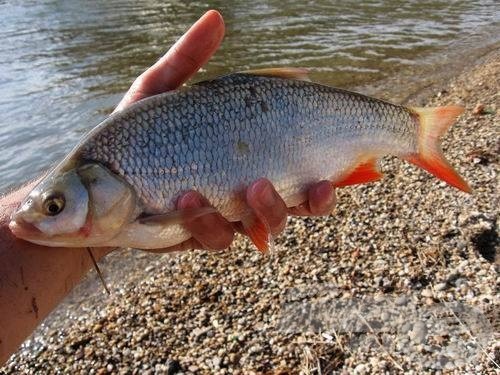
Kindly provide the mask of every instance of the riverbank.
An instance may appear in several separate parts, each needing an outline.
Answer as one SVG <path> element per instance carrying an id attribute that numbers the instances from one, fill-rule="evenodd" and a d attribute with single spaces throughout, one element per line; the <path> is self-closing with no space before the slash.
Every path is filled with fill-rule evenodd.
<path id="1" fill-rule="evenodd" d="M 450 162 L 473 187 L 475 193 L 470 196 L 448 187 L 423 171 L 393 158 L 384 159 L 382 169 L 386 176 L 382 182 L 339 190 L 339 205 L 331 218 L 291 219 L 284 234 L 277 239 L 275 254 L 262 258 L 244 239 L 235 243 L 230 251 L 218 254 L 196 251 L 174 256 L 140 255 L 132 263 L 130 250 L 115 254 L 104 264 L 116 282 L 111 298 L 92 293 L 82 303 L 84 285 L 51 320 L 1 371 L 8 373 L 19 371 L 30 373 L 51 372 L 123 373 L 166 372 L 181 368 L 183 372 L 256 373 L 320 373 L 338 372 L 366 374 L 412 370 L 416 373 L 442 371 L 450 372 L 495 373 L 493 359 L 499 363 L 500 347 L 492 347 L 498 340 L 499 277 L 498 230 L 499 199 L 498 188 L 499 161 L 500 55 L 498 49 L 441 87 L 435 87 L 423 102 L 430 106 L 462 103 L 467 110 L 443 141 L 443 149 Z M 319 333 L 303 333 L 314 326 Z"/>

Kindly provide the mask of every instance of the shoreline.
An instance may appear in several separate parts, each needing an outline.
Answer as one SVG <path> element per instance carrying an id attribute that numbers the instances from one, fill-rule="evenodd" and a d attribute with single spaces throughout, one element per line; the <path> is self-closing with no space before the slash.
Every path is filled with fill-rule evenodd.
<path id="1" fill-rule="evenodd" d="M 424 105 L 438 87 L 447 85 L 455 78 L 474 67 L 487 61 L 492 52 L 500 49 L 500 41 L 483 41 L 479 47 L 471 42 L 460 41 L 443 50 L 440 54 L 434 53 L 425 58 L 416 66 L 410 66 L 397 72 L 393 75 L 381 80 L 371 82 L 355 87 L 362 93 L 404 105 Z M 404 90 L 398 90 L 394 87 L 404 87 Z M 438 59 L 439 54 L 444 56 L 442 60 Z M 463 50 L 467 50 L 467 54 L 463 56 Z"/>
<path id="2" fill-rule="evenodd" d="M 432 94 L 422 92 L 410 100 L 429 105 L 442 105 L 461 102 L 466 104 L 466 112 L 445 138 L 443 147 L 448 159 L 474 187 L 475 195 L 469 196 L 452 190 L 424 172 L 393 158 L 383 159 L 382 168 L 386 176 L 383 182 L 339 190 L 339 206 L 332 217 L 317 219 L 291 219 L 284 234 L 276 240 L 277 253 L 269 258 L 260 257 L 244 239 L 231 246 L 233 251 L 216 254 L 198 251 L 173 256 L 120 252 L 108 258 L 102 267 L 110 280 L 126 280 L 117 287 L 112 286 L 112 297 L 103 299 L 94 275 L 84 282 L 35 334 L 35 339 L 14 355 L 2 372 L 59 369 L 73 372 L 92 369 L 104 373 L 140 367 L 165 372 L 176 363 L 186 372 L 213 371 L 231 373 L 302 370 L 314 373 L 314 365 L 340 372 L 344 370 L 366 373 L 393 371 L 419 364 L 426 343 L 419 342 L 418 326 L 393 337 L 396 347 L 364 343 L 349 349 L 354 336 L 353 332 L 317 334 L 285 333 L 275 327 L 280 321 L 279 307 L 288 304 L 289 291 L 306 286 L 337 293 L 330 298 L 343 300 L 385 297 L 394 302 L 403 295 L 407 301 L 401 305 L 424 309 L 450 302 L 462 302 L 479 309 L 494 328 L 499 326 L 494 314 L 500 301 L 494 290 L 498 279 L 498 195 L 495 184 L 499 172 L 498 145 L 500 50 L 497 43 L 496 49 L 460 71 L 445 84 L 439 82 L 431 88 Z M 461 363 L 447 352 L 454 334 L 435 334 L 429 345 L 441 348 L 429 366 L 415 369 L 419 371 L 443 370 L 494 373 L 495 369 L 485 353 L 479 350 L 476 364 Z M 480 101 L 496 113 L 477 116 L 471 113 Z M 399 344 L 408 346 L 413 357 L 402 355 L 397 349 Z M 490 355 L 499 357 L 500 349 L 488 346 L 486 334 L 484 341 Z M 397 322 L 397 332 L 403 328 L 403 322 Z M 455 337 L 465 341 L 464 332 Z"/>

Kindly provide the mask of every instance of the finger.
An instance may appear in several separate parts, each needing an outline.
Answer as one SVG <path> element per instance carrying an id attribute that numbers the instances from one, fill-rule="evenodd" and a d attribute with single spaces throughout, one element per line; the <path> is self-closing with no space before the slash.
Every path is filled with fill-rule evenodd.
<path id="1" fill-rule="evenodd" d="M 234 232 L 231 224 L 218 213 L 214 213 L 212 214 L 208 214 L 186 222 L 184 226 L 192 235 L 194 239 L 204 246 L 202 248 L 217 250 L 226 249 L 231 243 L 234 236 Z M 194 191 L 190 191 L 182 196 L 178 201 L 177 208 L 180 210 L 187 208 L 196 208 L 210 206 L 208 201 L 198 193 Z"/>
<path id="2" fill-rule="evenodd" d="M 309 208 L 311 215 L 316 216 L 328 215 L 332 212 L 335 206 L 336 202 L 336 194 L 331 182 L 325 180 L 319 182 L 311 187 L 308 192 L 308 196 Z"/>
<path id="3" fill-rule="evenodd" d="M 247 197 L 247 204 L 255 211 L 257 215 L 265 219 L 269 226 L 272 234 L 279 234 L 284 228 L 286 223 L 287 213 L 287 208 L 285 203 L 276 191 L 269 180 L 263 178 L 254 182 L 247 190 L 246 199 Z"/>
<path id="4" fill-rule="evenodd" d="M 163 92 L 175 89 L 184 83 L 206 63 L 218 48 L 223 39 L 225 27 L 222 16 L 216 10 L 211 10 L 206 13 L 172 46 L 163 57 L 159 59 L 156 63 L 137 78 L 115 110 L 116 111 L 120 110 L 134 102 L 149 96 L 155 95 Z"/>
<path id="5" fill-rule="evenodd" d="M 288 212 L 293 215 L 300 216 L 321 216 L 330 214 L 334 209 L 336 202 L 336 197 L 335 190 L 330 181 L 324 180 L 313 185 L 308 189 L 307 196 L 307 201 L 300 205 L 295 207 L 289 208 Z"/>
<path id="6" fill-rule="evenodd" d="M 172 46 L 169 51 L 144 74 L 144 83 L 150 95 L 159 93 L 177 88 L 186 81 L 204 65 L 218 48 L 224 36 L 224 24 L 222 16 L 216 10 L 211 10 L 206 13 Z"/>

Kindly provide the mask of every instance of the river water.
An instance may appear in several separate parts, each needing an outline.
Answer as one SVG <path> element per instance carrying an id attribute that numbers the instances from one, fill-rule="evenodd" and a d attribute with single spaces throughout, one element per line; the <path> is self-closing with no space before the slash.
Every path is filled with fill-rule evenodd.
<path id="1" fill-rule="evenodd" d="M 241 1 L 207 1 L 203 2 L 99 0 L 90 2 L 81 0 L 49 1 L 14 1 L 0 1 L 0 192 L 34 177 L 66 154 L 84 133 L 104 118 L 118 101 L 135 77 L 151 64 L 202 14 L 210 8 L 219 9 L 226 20 L 227 32 L 222 48 L 196 79 L 223 74 L 231 71 L 274 66 L 297 66 L 313 68 L 313 80 L 346 88 L 359 88 L 375 82 L 382 83 L 399 74 L 403 83 L 389 87 L 398 99 L 406 96 L 410 87 L 404 81 L 420 82 L 434 69 L 419 69 L 434 64 L 443 66 L 473 56 L 478 46 L 485 48 L 500 40 L 500 7 L 497 0 L 471 1 L 330 1 Z"/>

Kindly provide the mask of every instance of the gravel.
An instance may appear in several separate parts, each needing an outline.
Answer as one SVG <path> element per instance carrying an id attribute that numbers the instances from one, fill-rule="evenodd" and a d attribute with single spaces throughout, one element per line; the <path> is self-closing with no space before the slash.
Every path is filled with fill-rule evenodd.
<path id="1" fill-rule="evenodd" d="M 111 284 L 112 296 L 105 298 L 93 274 L 49 319 L 0 371 L 6 373 L 53 373 L 130 374 L 218 373 L 223 374 L 261 373 L 419 373 L 494 373 L 499 370 L 492 361 L 500 362 L 499 327 L 499 243 L 498 238 L 500 129 L 499 122 L 500 52 L 496 50 L 426 98 L 427 106 L 464 103 L 467 110 L 443 141 L 443 149 L 448 159 L 473 187 L 474 195 L 467 195 L 449 187 L 425 172 L 394 158 L 386 158 L 381 166 L 387 177 L 381 182 L 338 190 L 339 203 L 333 215 L 327 218 L 291 218 L 284 234 L 275 240 L 275 251 L 271 256 L 261 257 L 245 239 L 238 240 L 229 251 L 216 253 L 195 251 L 174 255 L 153 255 L 124 250 L 114 254 L 104 261 L 103 267 Z"/>

